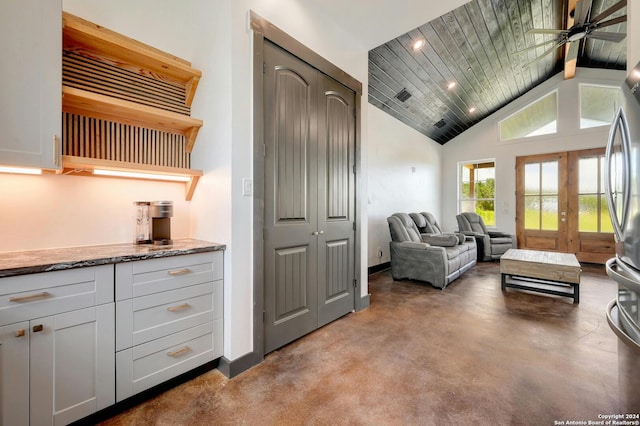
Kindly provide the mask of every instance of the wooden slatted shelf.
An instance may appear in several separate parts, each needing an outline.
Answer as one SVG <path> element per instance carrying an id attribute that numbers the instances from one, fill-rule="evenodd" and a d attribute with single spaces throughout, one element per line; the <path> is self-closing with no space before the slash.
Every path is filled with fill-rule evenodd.
<path id="1" fill-rule="evenodd" d="M 184 84 L 186 88 L 186 95 L 185 104 L 190 107 L 202 72 L 191 67 L 191 63 L 162 51 L 90 22 L 63 11 L 63 48 L 72 50 L 85 49 L 91 56 L 105 57 L 124 68 L 143 72 L 148 71 L 154 74 L 160 74 L 159 78 L 166 78 L 173 79 Z"/>
<path id="2" fill-rule="evenodd" d="M 68 131 L 69 143 L 79 144 L 80 150 L 67 149 L 62 156 L 63 173 L 96 176 L 96 169 L 138 174 L 136 178 L 162 180 L 178 177 L 184 180 L 186 187 L 186 199 L 190 201 L 202 171 L 182 168 L 190 163 L 189 157 L 203 121 L 190 116 L 190 107 L 202 74 L 187 61 L 63 11 L 63 52 L 64 62 L 62 96 L 63 119 L 70 117 L 84 117 L 77 128 Z M 95 126 L 105 132 L 87 132 L 82 125 Z M 172 147 L 174 136 L 179 139 L 180 147 Z"/>
<path id="3" fill-rule="evenodd" d="M 80 89 L 63 86 L 62 91 L 62 103 L 63 111 L 75 114 L 160 130 L 182 134 L 185 136 L 185 149 L 189 154 L 192 150 L 199 130 L 203 124 L 202 120 L 194 118 L 181 114 L 128 101 Z"/>
<path id="4" fill-rule="evenodd" d="M 135 163 L 97 159 L 82 157 L 62 155 L 62 174 L 71 174 L 87 176 L 99 176 L 93 172 L 97 170 L 103 170 L 137 174 L 136 178 L 145 179 L 144 174 L 160 175 L 169 178 L 175 177 L 184 179 L 186 200 L 190 201 L 192 197 L 199 179 L 203 174 L 202 170 L 187 169 L 157 166 Z M 155 180 L 162 180 L 162 177 L 153 177 L 149 176 L 148 179 Z"/>

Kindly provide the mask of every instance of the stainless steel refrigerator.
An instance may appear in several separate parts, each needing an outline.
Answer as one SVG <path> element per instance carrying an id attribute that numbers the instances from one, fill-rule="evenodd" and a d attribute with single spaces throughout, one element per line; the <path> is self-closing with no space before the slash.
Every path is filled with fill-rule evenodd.
<path id="1" fill-rule="evenodd" d="M 618 295 L 607 307 L 607 317 L 609 325 L 618 337 L 619 380 L 621 408 L 627 412 L 636 412 L 640 406 L 640 62 L 621 86 L 624 96 L 624 105 L 619 108 L 611 127 L 606 153 L 605 170 L 605 188 L 610 214 L 614 229 L 616 245 L 616 256 L 608 261 L 606 265 L 607 274 L 618 283 Z"/>

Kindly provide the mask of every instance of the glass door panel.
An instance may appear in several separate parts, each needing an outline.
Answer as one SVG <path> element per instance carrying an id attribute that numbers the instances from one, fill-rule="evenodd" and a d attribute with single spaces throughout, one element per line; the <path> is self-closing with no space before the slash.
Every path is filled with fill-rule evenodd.
<path id="1" fill-rule="evenodd" d="M 559 237 L 565 232 L 566 198 L 565 193 L 566 183 L 566 157 L 562 154 L 555 153 L 525 157 L 517 157 L 516 162 L 517 180 L 516 185 L 517 205 L 517 230 L 519 247 L 540 250 L 563 251 L 566 246 L 566 238 Z"/>

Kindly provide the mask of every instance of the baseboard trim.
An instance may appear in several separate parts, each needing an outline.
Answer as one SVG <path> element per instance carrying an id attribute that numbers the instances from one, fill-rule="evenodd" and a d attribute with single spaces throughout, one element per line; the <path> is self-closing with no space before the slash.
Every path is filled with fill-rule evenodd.
<path id="1" fill-rule="evenodd" d="M 389 269 L 391 268 L 390 262 L 387 262 L 368 267 L 368 275 L 378 272 Z"/>
<path id="2" fill-rule="evenodd" d="M 369 307 L 370 305 L 370 294 L 368 294 L 366 295 L 361 297 L 359 301 L 358 311 L 362 310 Z"/>
<path id="3" fill-rule="evenodd" d="M 218 370 L 228 378 L 233 378 L 256 365 L 260 364 L 263 360 L 263 356 L 255 352 L 251 352 L 237 359 L 231 361 L 224 357 L 220 358 L 218 366 Z"/>

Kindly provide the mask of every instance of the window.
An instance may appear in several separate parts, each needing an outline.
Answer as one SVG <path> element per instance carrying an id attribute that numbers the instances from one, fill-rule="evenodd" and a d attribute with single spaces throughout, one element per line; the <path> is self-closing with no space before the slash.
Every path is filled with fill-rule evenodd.
<path id="1" fill-rule="evenodd" d="M 530 137 L 540 135 L 557 133 L 557 91 L 553 91 L 510 116 L 499 123 L 500 139 L 502 141 L 520 138 Z"/>
<path id="2" fill-rule="evenodd" d="M 605 232 L 612 233 L 613 229 L 604 192 L 604 165 L 605 159 L 603 155 L 591 157 L 580 158 L 578 170 L 579 175 L 578 184 L 579 232 Z"/>
<path id="3" fill-rule="evenodd" d="M 582 129 L 607 125 L 610 125 L 618 108 L 623 102 L 623 96 L 620 88 L 616 87 L 579 84 L 580 100 L 580 128 Z"/>
<path id="4" fill-rule="evenodd" d="M 465 212 L 475 212 L 482 217 L 486 225 L 491 227 L 495 226 L 495 162 L 490 160 L 466 163 L 459 163 L 459 180 L 460 184 L 458 202 L 458 213 Z"/>
<path id="5" fill-rule="evenodd" d="M 524 205 L 525 207 L 524 228 L 528 230 L 549 230 L 553 231 L 558 230 L 558 208 L 559 190 L 558 183 L 559 165 L 557 160 L 534 162 L 525 164 L 524 179 Z"/>

